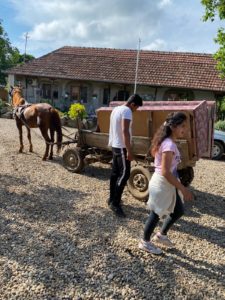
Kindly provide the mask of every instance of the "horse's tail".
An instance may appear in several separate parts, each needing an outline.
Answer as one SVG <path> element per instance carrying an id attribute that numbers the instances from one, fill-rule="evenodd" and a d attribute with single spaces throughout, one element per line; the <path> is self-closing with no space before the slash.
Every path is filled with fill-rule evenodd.
<path id="1" fill-rule="evenodd" d="M 59 152 L 62 146 L 62 135 L 61 120 L 59 114 L 56 109 L 52 108 L 51 111 L 51 123 L 52 129 L 56 131 L 57 133 L 57 152 Z"/>

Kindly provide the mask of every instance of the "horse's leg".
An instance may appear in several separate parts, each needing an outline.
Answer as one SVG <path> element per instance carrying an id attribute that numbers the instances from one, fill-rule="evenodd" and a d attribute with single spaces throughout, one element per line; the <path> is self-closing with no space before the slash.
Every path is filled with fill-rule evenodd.
<path id="1" fill-rule="evenodd" d="M 48 129 L 45 127 L 41 126 L 39 127 L 43 137 L 45 140 L 46 144 L 46 148 L 45 153 L 42 159 L 42 160 L 46 160 L 48 156 L 49 150 L 49 144 L 51 141 L 48 135 Z"/>
<path id="2" fill-rule="evenodd" d="M 33 146 L 31 141 L 31 137 L 30 128 L 26 127 L 27 129 L 27 137 L 29 141 L 29 146 L 30 144 L 29 148 L 29 152 L 33 152 Z"/>
<path id="3" fill-rule="evenodd" d="M 23 145 L 23 141 L 22 128 L 22 124 L 20 120 L 16 117 L 16 123 L 19 133 L 19 138 L 20 144 L 19 153 L 22 153 L 23 151 L 24 146 Z"/>
<path id="4" fill-rule="evenodd" d="M 54 139 L 54 130 L 50 128 L 50 132 L 51 142 L 52 144 L 50 146 L 50 154 L 48 158 L 50 160 L 54 159 L 53 158 L 53 153 Z"/>

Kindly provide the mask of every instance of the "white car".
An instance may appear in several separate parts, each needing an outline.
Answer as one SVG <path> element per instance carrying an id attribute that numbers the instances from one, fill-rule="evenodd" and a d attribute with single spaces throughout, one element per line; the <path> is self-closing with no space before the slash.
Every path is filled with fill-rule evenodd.
<path id="1" fill-rule="evenodd" d="M 225 132 L 217 130 L 215 130 L 214 133 L 214 143 L 212 151 L 212 159 L 217 160 L 219 160 L 225 153 Z"/>

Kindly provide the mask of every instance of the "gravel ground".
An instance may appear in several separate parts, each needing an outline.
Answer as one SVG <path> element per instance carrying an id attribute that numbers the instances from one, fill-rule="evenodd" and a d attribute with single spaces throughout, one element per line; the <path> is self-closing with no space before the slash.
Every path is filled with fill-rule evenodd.
<path id="1" fill-rule="evenodd" d="M 221 161 L 200 160 L 195 168 L 195 178 L 192 185 L 192 189 L 195 195 L 195 201 L 186 204 L 186 214 L 169 233 L 176 245 L 175 249 L 168 250 L 160 257 L 139 251 L 137 245 L 147 216 L 146 205 L 136 200 L 125 190 L 123 201 L 127 218 L 123 220 L 116 218 L 107 207 L 106 202 L 109 192 L 110 166 L 97 163 L 86 168 L 82 174 L 74 174 L 67 171 L 62 165 L 62 159 L 59 155 L 52 161 L 43 162 L 41 158 L 44 151 L 44 142 L 36 135 L 32 134 L 35 153 L 29 153 L 27 140 L 25 136 L 25 153 L 19 154 L 18 134 L 14 120 L 0 119 L 0 213 L 0 299 L 153 299 L 225 299 L 225 159 Z"/>

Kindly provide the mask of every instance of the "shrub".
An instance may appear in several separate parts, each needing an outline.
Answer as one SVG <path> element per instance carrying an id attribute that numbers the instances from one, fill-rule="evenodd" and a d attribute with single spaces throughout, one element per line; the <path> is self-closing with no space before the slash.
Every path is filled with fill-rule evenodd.
<path id="1" fill-rule="evenodd" d="M 225 132 L 225 120 L 220 120 L 216 122 L 214 127 L 215 127 L 216 130 L 220 130 Z"/>
<path id="2" fill-rule="evenodd" d="M 48 104 L 52 105 L 52 100 L 50 99 L 46 99 L 42 98 L 41 100 L 40 98 L 40 103 L 48 103 Z"/>
<path id="3" fill-rule="evenodd" d="M 80 118 L 82 120 L 87 116 L 86 109 L 85 111 L 85 106 L 81 104 L 77 103 L 76 104 L 72 104 L 69 109 L 68 114 L 70 118 L 74 120 L 78 118 Z"/>
<path id="4" fill-rule="evenodd" d="M 220 97 L 222 98 L 218 98 L 217 101 L 217 116 L 219 120 L 224 119 L 225 115 L 225 97 Z"/>

